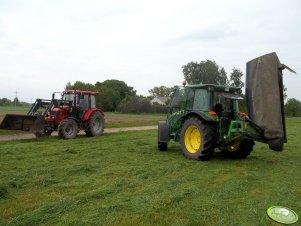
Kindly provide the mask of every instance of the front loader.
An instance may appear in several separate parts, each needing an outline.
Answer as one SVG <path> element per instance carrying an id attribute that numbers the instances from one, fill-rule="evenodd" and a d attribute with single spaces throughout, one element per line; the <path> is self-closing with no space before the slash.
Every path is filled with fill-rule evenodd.
<path id="1" fill-rule="evenodd" d="M 246 98 L 249 115 L 239 111 L 238 102 L 242 100 L 242 92 L 241 88 L 207 84 L 189 85 L 177 88 L 170 103 L 166 121 L 160 121 L 158 127 L 158 150 L 163 151 L 167 151 L 168 141 L 173 140 L 180 143 L 182 152 L 187 158 L 199 160 L 208 160 L 212 155 L 215 148 L 219 148 L 224 155 L 234 158 L 246 158 L 251 152 L 256 141 L 269 144 L 269 148 L 275 151 L 283 151 L 283 143 L 287 141 L 285 126 L 283 106 L 283 90 L 282 71 L 286 66 L 280 63 L 275 52 L 259 57 L 247 63 L 246 86 Z"/>
<path id="2" fill-rule="evenodd" d="M 104 130 L 104 115 L 102 110 L 96 107 L 96 98 L 97 92 L 74 90 L 65 90 L 61 95 L 61 99 L 55 99 L 55 92 L 53 95 L 51 100 L 37 99 L 28 112 L 27 115 L 7 114 L 4 118 L 0 126 L 0 129 L 32 131 L 36 137 L 39 137 L 49 135 L 54 131 L 58 131 L 59 137 L 68 139 L 73 138 L 78 134 L 79 130 L 84 130 L 87 136 L 97 136 L 102 134 Z"/>

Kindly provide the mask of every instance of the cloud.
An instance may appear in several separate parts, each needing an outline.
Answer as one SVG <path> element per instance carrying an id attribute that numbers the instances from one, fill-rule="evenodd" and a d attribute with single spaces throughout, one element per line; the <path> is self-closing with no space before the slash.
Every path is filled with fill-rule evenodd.
<path id="1" fill-rule="evenodd" d="M 226 2 L 220 1 L 182 0 L 155 0 L 151 1 L 129 0 L 50 0 L 0 1 L 0 72 L 1 84 L 13 93 L 16 88 L 22 92 L 20 87 L 25 90 L 25 81 L 30 96 L 48 97 L 46 92 L 36 86 L 45 87 L 45 78 L 51 78 L 51 83 L 47 83 L 47 88 L 50 92 L 63 89 L 68 81 L 82 80 L 91 83 L 112 78 L 122 80 L 137 89 L 139 94 L 147 94 L 147 90 L 159 85 L 171 86 L 179 83 L 183 78 L 181 66 L 192 60 L 197 61 L 208 59 L 214 60 L 229 72 L 231 68 L 236 67 L 244 71 L 246 61 L 269 52 L 276 51 L 282 61 L 300 72 L 300 32 L 297 28 L 300 23 L 299 2 L 294 0 L 280 1 L 273 5 L 270 1 L 251 0 L 247 1 L 230 0 Z M 0 99 L 8 90 L 0 90 Z M 20 78 L 26 78 L 22 83 Z"/>
<path id="2" fill-rule="evenodd" d="M 232 26 L 229 26 L 221 24 L 215 24 L 211 25 L 207 25 L 207 26 L 196 29 L 176 39 L 180 42 L 200 41 L 213 42 L 215 41 L 233 36 L 238 33 L 232 28 L 229 28 Z"/>

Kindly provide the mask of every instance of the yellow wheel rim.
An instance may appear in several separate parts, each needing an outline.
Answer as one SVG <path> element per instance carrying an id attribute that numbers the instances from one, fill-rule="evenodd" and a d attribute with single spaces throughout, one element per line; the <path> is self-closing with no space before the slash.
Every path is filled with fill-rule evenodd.
<path id="1" fill-rule="evenodd" d="M 197 126 L 193 125 L 191 125 L 186 129 L 185 134 L 185 146 L 188 152 L 192 153 L 192 154 L 197 152 L 199 149 L 201 145 L 201 134 Z"/>
<path id="2" fill-rule="evenodd" d="M 240 146 L 240 141 L 237 141 L 233 142 L 230 146 L 229 144 L 228 150 L 229 152 L 233 152 L 237 151 Z"/>

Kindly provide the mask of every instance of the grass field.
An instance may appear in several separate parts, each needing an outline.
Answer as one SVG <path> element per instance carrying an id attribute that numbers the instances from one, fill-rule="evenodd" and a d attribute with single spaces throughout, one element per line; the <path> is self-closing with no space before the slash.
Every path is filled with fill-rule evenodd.
<path id="1" fill-rule="evenodd" d="M 15 113 L 19 112 L 22 113 L 27 113 L 29 111 L 30 107 L 28 106 L 29 107 L 25 106 L 16 106 L 18 107 L 10 106 L 0 106 L 0 113 Z"/>
<path id="2" fill-rule="evenodd" d="M 167 117 L 163 114 L 125 114 L 119 113 L 105 112 L 105 127 L 108 128 L 132 127 L 141 126 L 146 126 L 157 125 L 159 120 L 163 120 Z M 0 106 L 0 122 L 1 122 L 4 115 L 8 113 L 25 114 L 29 111 L 29 107 L 14 107 Z M 20 133 L 17 131 L 6 131 L 0 130 L 0 135 L 9 134 L 13 134 Z"/>
<path id="3" fill-rule="evenodd" d="M 278 153 L 268 150 L 267 146 L 257 143 L 251 156 L 244 160 L 232 160 L 224 158 L 217 152 L 211 161 L 204 162 L 192 161 L 181 156 L 179 143 L 170 143 L 168 152 L 157 152 L 156 147 L 157 131 L 127 132 L 108 134 L 94 138 L 79 137 L 73 140 L 61 140 L 54 137 L 19 141 L 0 141 L 0 225 L 240 225 L 279 225 L 268 218 L 266 214 L 267 208 L 274 205 L 283 205 L 295 210 L 301 217 L 301 134 L 301 118 L 292 118 L 287 121 L 289 143 L 285 145 L 285 152 Z"/>

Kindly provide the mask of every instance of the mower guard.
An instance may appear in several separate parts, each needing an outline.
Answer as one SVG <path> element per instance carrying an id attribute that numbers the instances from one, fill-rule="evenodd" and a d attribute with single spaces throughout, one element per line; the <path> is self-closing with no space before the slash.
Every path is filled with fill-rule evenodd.
<path id="1" fill-rule="evenodd" d="M 10 114 L 6 114 L 0 125 L 0 129 L 13 130 L 19 130 L 30 131 L 36 120 L 38 116 L 34 115 L 24 115 Z"/>
<path id="2" fill-rule="evenodd" d="M 283 83 L 282 70 L 287 66 L 281 64 L 275 52 L 268 54 L 252 60 L 247 63 L 246 74 L 246 98 L 249 117 L 254 123 L 263 129 L 264 133 L 264 141 L 269 144 L 269 148 L 275 151 L 283 151 L 283 144 L 287 141 L 285 125 L 284 112 Z"/>

